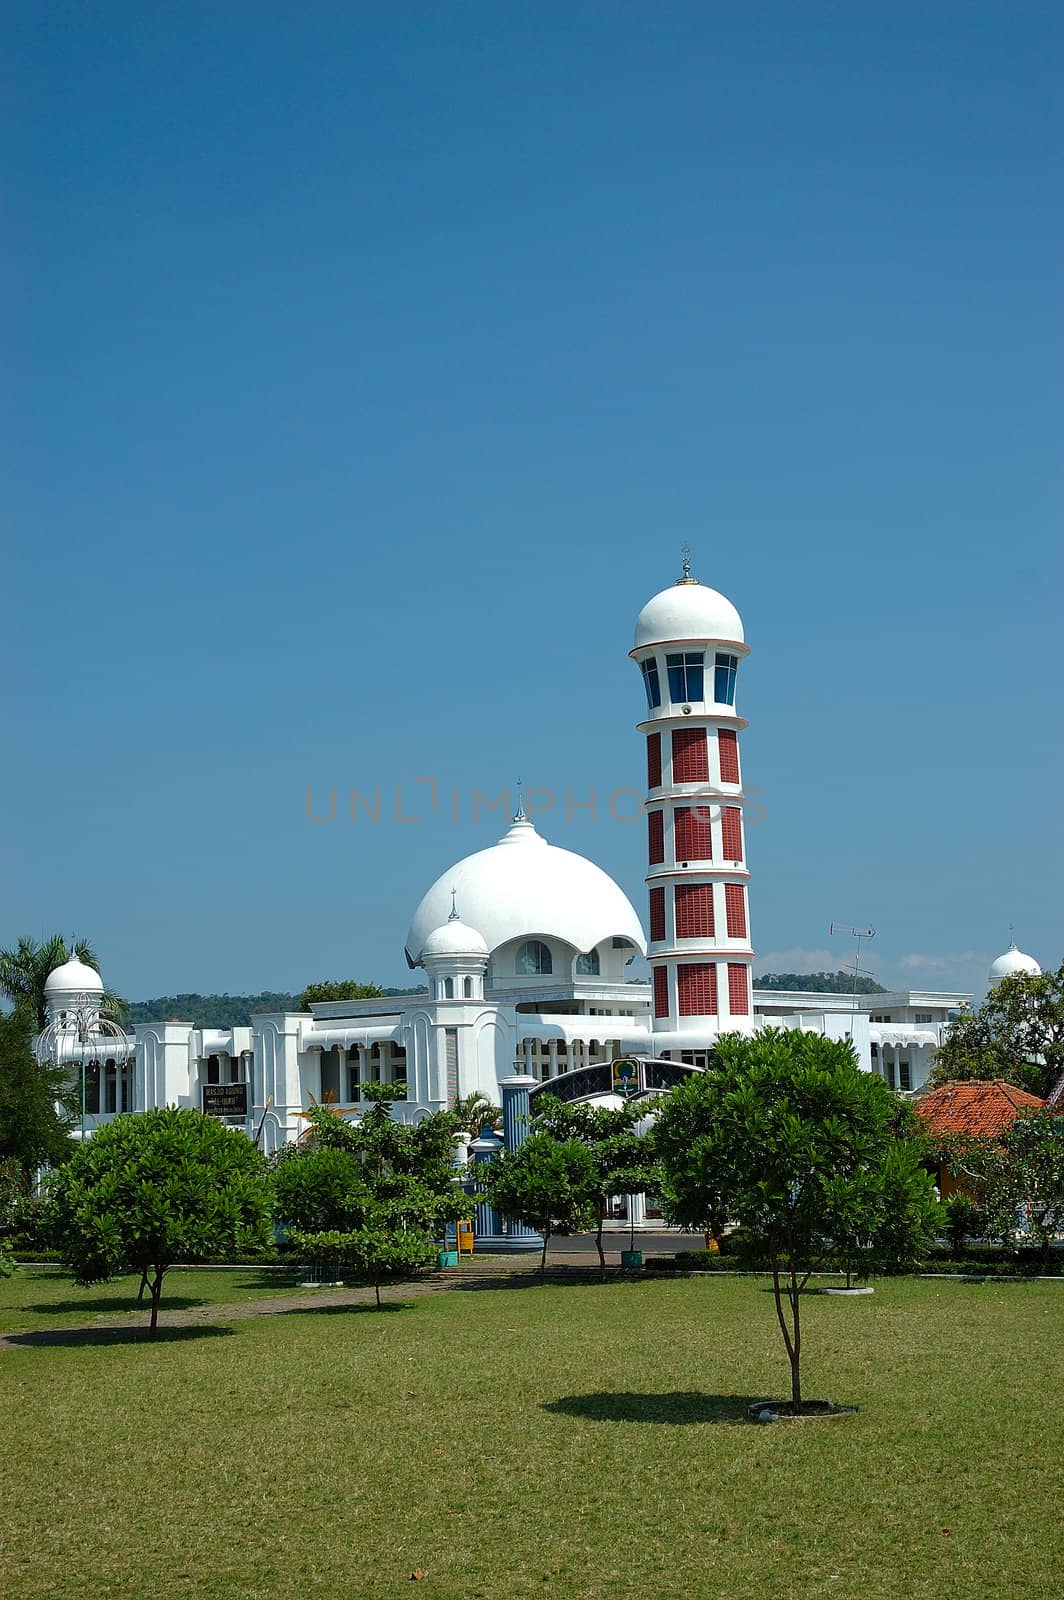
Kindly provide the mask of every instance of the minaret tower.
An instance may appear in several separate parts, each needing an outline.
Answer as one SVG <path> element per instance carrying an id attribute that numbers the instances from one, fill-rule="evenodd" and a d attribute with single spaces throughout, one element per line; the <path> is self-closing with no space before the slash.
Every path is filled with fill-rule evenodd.
<path id="1" fill-rule="evenodd" d="M 724 596 L 691 577 L 687 545 L 683 548 L 683 577 L 649 601 L 637 620 L 632 658 L 642 669 L 649 713 L 638 729 L 646 737 L 649 923 L 653 1029 L 656 1034 L 690 1034 L 690 1049 L 709 1044 L 716 1033 L 752 1030 L 752 969 L 739 734 L 748 724 L 735 711 L 737 671 L 748 652 L 739 613 Z"/>

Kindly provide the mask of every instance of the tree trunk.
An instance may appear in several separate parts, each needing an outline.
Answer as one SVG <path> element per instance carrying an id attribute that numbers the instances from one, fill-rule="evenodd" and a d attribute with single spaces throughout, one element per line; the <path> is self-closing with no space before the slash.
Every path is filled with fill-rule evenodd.
<path id="1" fill-rule="evenodd" d="M 377 1307 L 380 1308 L 382 1303 L 381 1301 L 380 1286 L 379 1280 L 375 1279 L 374 1282 L 374 1286 L 376 1302 Z"/>
<path id="2" fill-rule="evenodd" d="M 137 1303 L 142 1304 L 145 1292 L 148 1285 L 148 1271 L 146 1268 L 142 1270 L 140 1283 L 137 1296 Z"/>
<path id="3" fill-rule="evenodd" d="M 157 1330 L 159 1306 L 165 1267 L 156 1266 L 154 1279 L 151 1284 L 151 1309 L 149 1329 L 153 1335 Z"/>
<path id="4" fill-rule="evenodd" d="M 789 1297 L 791 1305 L 793 1330 L 792 1334 L 791 1371 L 792 1404 L 796 1416 L 801 1410 L 801 1391 L 800 1368 L 801 1342 L 800 1307 L 800 1289 L 792 1266 Z"/>
<path id="5" fill-rule="evenodd" d="M 548 1248 L 551 1230 L 549 1224 L 544 1228 L 544 1238 L 540 1266 L 540 1271 L 541 1281 L 545 1279 L 545 1272 Z"/>
<path id="6" fill-rule="evenodd" d="M 603 1225 L 604 1219 L 602 1211 L 600 1209 L 596 1234 L 596 1246 L 598 1254 L 600 1267 L 600 1276 L 602 1281 L 606 1281 L 606 1266 L 603 1245 L 602 1241 L 603 1237 Z"/>

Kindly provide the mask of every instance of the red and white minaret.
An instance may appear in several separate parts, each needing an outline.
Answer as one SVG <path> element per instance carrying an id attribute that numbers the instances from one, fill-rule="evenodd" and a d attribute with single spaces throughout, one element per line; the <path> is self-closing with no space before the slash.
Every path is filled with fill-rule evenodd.
<path id="1" fill-rule="evenodd" d="M 681 579 L 649 601 L 638 617 L 632 656 L 643 672 L 649 713 L 638 729 L 646 738 L 649 931 L 648 959 L 652 970 L 652 1024 L 655 1034 L 688 1034 L 692 1050 L 719 1032 L 752 1031 L 752 961 L 739 733 L 748 725 L 735 711 L 737 672 L 748 653 L 740 615 L 723 595 L 692 578 L 686 545 Z"/>

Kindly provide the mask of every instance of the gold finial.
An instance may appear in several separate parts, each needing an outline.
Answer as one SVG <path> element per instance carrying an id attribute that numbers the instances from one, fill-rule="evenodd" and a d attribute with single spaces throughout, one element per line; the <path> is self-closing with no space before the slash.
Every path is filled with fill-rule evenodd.
<path id="1" fill-rule="evenodd" d="M 682 562 L 682 575 L 677 584 L 695 584 L 699 581 L 691 576 L 690 544 L 685 540 L 681 546 Z"/>

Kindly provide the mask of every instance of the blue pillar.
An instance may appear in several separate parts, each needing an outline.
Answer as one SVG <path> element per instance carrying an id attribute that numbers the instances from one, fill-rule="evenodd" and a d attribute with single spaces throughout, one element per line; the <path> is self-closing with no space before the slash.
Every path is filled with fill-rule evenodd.
<path id="1" fill-rule="evenodd" d="M 524 1143 L 530 1130 L 529 1091 L 536 1085 L 536 1079 L 529 1075 L 516 1074 L 499 1082 L 502 1098 L 505 1148 L 509 1151 L 514 1151 Z"/>
<path id="2" fill-rule="evenodd" d="M 526 1140 L 530 1131 L 529 1091 L 538 1081 L 530 1075 L 516 1074 L 499 1082 L 502 1099 L 505 1147 L 508 1152 L 517 1150 Z M 524 1224 L 510 1219 L 506 1226 L 506 1236 L 521 1248 L 531 1248 L 542 1243 L 541 1235 Z M 520 1247 L 515 1243 L 522 1240 Z"/>
<path id="3" fill-rule="evenodd" d="M 468 1148 L 477 1167 L 494 1159 L 503 1147 L 503 1141 L 486 1123 L 479 1136 L 470 1143 Z M 475 1240 L 485 1240 L 498 1237 L 501 1233 L 499 1219 L 493 1207 L 484 1199 L 478 1199 L 475 1204 L 474 1215 Z"/>

